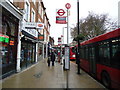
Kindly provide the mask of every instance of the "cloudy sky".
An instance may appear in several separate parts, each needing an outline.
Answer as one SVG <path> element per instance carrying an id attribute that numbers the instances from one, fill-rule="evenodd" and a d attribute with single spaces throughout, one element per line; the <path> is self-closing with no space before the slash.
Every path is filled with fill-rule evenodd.
<path id="1" fill-rule="evenodd" d="M 70 12 L 69 21 L 69 25 L 71 28 L 75 26 L 77 22 L 77 0 L 43 0 L 44 6 L 45 4 L 47 14 L 51 25 L 50 32 L 50 36 L 54 37 L 55 41 L 55 44 L 57 44 L 58 38 L 59 37 L 62 35 L 63 27 L 65 27 L 68 25 L 64 24 L 58 24 L 54 23 L 56 22 L 56 9 L 66 9 L 65 6 L 66 3 L 70 3 L 71 5 Z M 88 14 L 89 11 L 91 11 L 97 14 L 108 14 L 111 19 L 115 21 L 117 21 L 118 15 L 118 3 L 120 0 L 79 0 L 79 13 L 80 13 L 79 17 L 81 18 L 85 18 Z M 66 35 L 67 37 L 66 30 L 68 29 L 64 29 L 64 37 L 65 39 L 64 40 L 66 44 Z M 71 39 L 69 35 L 69 42 L 71 42 Z"/>

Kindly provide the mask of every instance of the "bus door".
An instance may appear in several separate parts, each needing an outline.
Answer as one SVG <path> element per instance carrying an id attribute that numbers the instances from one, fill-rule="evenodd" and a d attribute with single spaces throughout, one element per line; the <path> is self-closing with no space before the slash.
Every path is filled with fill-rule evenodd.
<path id="1" fill-rule="evenodd" d="M 95 48 L 94 47 L 90 47 L 89 51 L 89 55 L 90 67 L 90 72 L 92 76 L 95 76 L 96 72 L 96 66 L 95 53 Z"/>

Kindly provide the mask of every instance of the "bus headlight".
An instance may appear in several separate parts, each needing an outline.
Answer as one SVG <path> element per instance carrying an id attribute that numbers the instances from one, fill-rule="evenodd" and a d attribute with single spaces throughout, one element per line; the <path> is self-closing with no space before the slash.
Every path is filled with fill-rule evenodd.
<path id="1" fill-rule="evenodd" d="M 75 57 L 75 55 L 72 55 L 72 57 Z"/>

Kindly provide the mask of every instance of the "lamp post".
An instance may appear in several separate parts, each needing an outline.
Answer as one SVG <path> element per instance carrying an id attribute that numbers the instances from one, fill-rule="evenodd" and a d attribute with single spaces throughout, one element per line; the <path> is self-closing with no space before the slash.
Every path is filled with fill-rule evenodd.
<path id="1" fill-rule="evenodd" d="M 78 44 L 77 55 L 78 53 L 77 58 L 77 66 L 78 70 L 77 74 L 80 74 L 80 43 L 78 38 Z M 78 35 L 80 34 L 79 29 L 79 0 L 77 0 L 77 23 Z"/>

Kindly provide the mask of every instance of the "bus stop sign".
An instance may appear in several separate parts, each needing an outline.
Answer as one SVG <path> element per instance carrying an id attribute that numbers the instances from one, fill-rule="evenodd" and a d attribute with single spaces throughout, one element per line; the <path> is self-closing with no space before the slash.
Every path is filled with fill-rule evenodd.
<path id="1" fill-rule="evenodd" d="M 68 3 L 64 6 L 68 9 L 72 8 L 71 7 L 71 4 L 69 3 Z"/>

